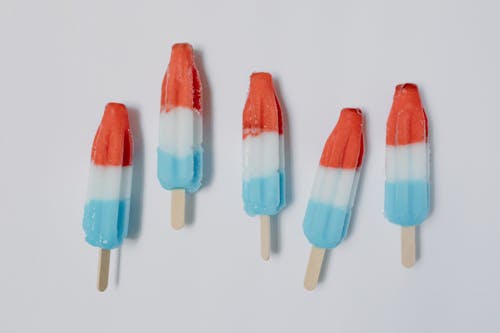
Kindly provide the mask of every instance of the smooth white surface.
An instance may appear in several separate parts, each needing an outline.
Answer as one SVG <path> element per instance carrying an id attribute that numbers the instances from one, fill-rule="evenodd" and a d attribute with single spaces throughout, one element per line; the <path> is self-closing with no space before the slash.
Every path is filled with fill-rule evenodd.
<path id="1" fill-rule="evenodd" d="M 429 165 L 430 165 L 428 145 L 425 143 L 417 143 L 398 146 L 386 146 L 386 177 L 387 181 L 412 180 L 428 180 L 429 176 Z"/>
<path id="2" fill-rule="evenodd" d="M 4 1 L 0 3 L 0 71 L 1 111 L 0 150 L 2 154 L 0 188 L 2 215 L 0 238 L 0 332 L 243 332 L 340 332 L 345 333 L 500 332 L 500 221 L 499 196 L 500 90 L 499 1 L 492 1 L 217 1 Z M 173 42 L 190 41 L 194 45 L 205 86 L 204 141 L 208 167 L 206 185 L 189 200 L 194 222 L 179 232 L 170 228 L 170 193 L 162 189 L 155 176 L 161 84 Z M 125 102 L 130 109 L 135 138 L 136 158 L 130 240 L 124 241 L 117 280 L 117 251 L 112 252 L 110 288 L 104 293 L 96 292 L 97 250 L 85 243 L 81 225 L 92 140 L 108 101 Z M 400 228 L 387 222 L 382 215 L 385 173 L 385 125 L 396 83 L 417 82 L 429 117 L 432 162 L 432 214 L 418 231 L 419 260 L 412 270 L 400 265 Z M 302 232 L 302 220 L 324 142 L 334 126 L 342 107 L 360 107 L 366 117 L 366 154 L 349 235 L 337 249 L 329 253 L 318 290 L 309 293 L 302 287 L 310 246 Z M 259 222 L 243 212 L 241 196 L 241 119 L 251 71 L 272 71 L 287 120 L 289 203 L 273 226 L 273 252 L 267 264 L 259 256 Z"/>
<path id="3" fill-rule="evenodd" d="M 202 115 L 197 111 L 182 107 L 176 107 L 167 112 L 161 112 L 159 119 L 159 147 L 164 151 L 178 156 L 179 157 L 184 157 L 192 153 L 194 148 L 202 144 Z"/>
<path id="4" fill-rule="evenodd" d="M 315 177 L 311 194 L 311 199 L 315 200 L 315 201 L 333 205 L 337 207 L 352 207 L 352 202 L 350 202 L 354 197 L 358 181 L 359 173 L 354 169 L 330 168 L 328 167 L 318 166 Z"/>
<path id="5" fill-rule="evenodd" d="M 243 179 L 248 180 L 252 178 L 269 176 L 278 171 L 280 167 L 280 135 L 276 132 L 262 132 L 256 136 L 250 135 L 245 138 L 242 143 L 243 157 Z"/>
<path id="6" fill-rule="evenodd" d="M 89 174 L 89 182 L 87 190 L 87 200 L 96 199 L 101 199 L 105 200 L 130 198 L 131 194 L 132 180 L 132 172 L 133 170 L 131 166 L 122 167 L 120 166 L 102 166 L 91 163 Z"/>

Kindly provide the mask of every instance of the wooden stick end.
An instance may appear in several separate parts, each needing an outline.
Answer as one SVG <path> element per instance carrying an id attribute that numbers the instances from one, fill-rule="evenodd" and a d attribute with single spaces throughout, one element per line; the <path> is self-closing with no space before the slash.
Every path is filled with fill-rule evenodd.
<path id="1" fill-rule="evenodd" d="M 401 261 L 403 266 L 407 268 L 413 267 L 416 261 L 416 247 L 415 232 L 416 226 L 409 226 L 407 227 L 402 227 L 401 234 Z"/>
<path id="2" fill-rule="evenodd" d="M 312 246 L 308 264 L 304 281 L 304 288 L 310 291 L 314 290 L 317 286 L 320 274 L 325 253 L 326 250 L 323 248 L 319 248 Z"/>
<path id="3" fill-rule="evenodd" d="M 264 215 L 263 215 L 259 218 L 261 218 L 261 256 L 264 261 L 268 261 L 270 257 L 270 248 L 271 244 L 270 229 L 271 228 L 270 223 L 270 216 Z"/>
<path id="4" fill-rule="evenodd" d="M 171 207 L 171 224 L 174 230 L 178 230 L 183 228 L 185 224 L 185 189 L 176 189 L 172 191 L 172 195 L 171 200 L 172 200 Z"/>
<path id="5" fill-rule="evenodd" d="M 110 252 L 110 250 L 104 249 L 99 249 L 98 270 L 98 274 L 97 289 L 101 292 L 105 291 L 108 285 L 109 275 Z"/>

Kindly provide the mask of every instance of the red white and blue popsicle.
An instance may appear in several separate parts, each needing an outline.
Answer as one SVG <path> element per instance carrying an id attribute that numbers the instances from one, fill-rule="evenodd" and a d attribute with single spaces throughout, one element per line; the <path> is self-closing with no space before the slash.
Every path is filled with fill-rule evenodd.
<path id="1" fill-rule="evenodd" d="M 387 123 L 386 145 L 386 173 L 384 214 L 389 221 L 398 225 L 402 226 L 402 264 L 407 267 L 413 266 L 416 260 L 415 237 L 415 227 L 423 222 L 428 216 L 430 209 L 429 153 L 428 136 L 428 127 L 427 118 L 421 102 L 417 85 L 408 83 L 396 86 L 393 103 Z"/>
<path id="2" fill-rule="evenodd" d="M 337 247 L 346 235 L 349 225 L 358 183 L 360 168 L 362 164 L 364 151 L 363 116 L 359 109 L 348 108 L 342 110 L 337 124 L 325 144 L 304 219 L 303 230 L 312 247 L 311 253 L 304 283 L 306 289 L 311 290 L 316 287 L 326 249 Z"/>
<path id="3" fill-rule="evenodd" d="M 243 114 L 243 182 L 242 193 L 245 210 L 249 216 L 261 215 L 261 255 L 264 260 L 268 260 L 270 255 L 270 216 L 276 215 L 286 205 L 285 194 L 283 119 L 282 110 L 275 91 L 271 74 L 263 72 L 252 73 L 250 80 L 250 87 Z"/>
<path id="4" fill-rule="evenodd" d="M 185 223 L 185 192 L 195 193 L 201 186 L 203 167 L 202 131 L 202 106 L 201 83 L 199 75 L 194 59 L 194 54 L 192 46 L 186 43 L 173 45 L 169 65 L 162 84 L 162 90 L 159 126 L 159 145 L 157 151 L 158 160 L 157 173 L 159 181 L 162 187 L 172 191 L 172 199 L 171 222 L 173 228 L 177 230 L 183 227 Z"/>
<path id="5" fill-rule="evenodd" d="M 99 257 L 99 269 L 98 288 L 101 292 L 106 289 L 108 281 L 110 250 L 120 246 L 127 234 L 128 230 L 132 175 L 133 143 L 129 124 L 128 113 L 125 105 L 117 103 L 109 103 L 106 107 L 102 120 L 95 136 L 92 148 L 87 198 L 84 210 L 83 226 L 86 236 L 86 241 L 91 245 L 100 248 Z"/>

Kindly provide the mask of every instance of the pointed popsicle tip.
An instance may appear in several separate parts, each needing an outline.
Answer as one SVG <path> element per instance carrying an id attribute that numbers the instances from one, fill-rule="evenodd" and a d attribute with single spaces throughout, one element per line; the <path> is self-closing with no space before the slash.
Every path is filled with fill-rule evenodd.
<path id="1" fill-rule="evenodd" d="M 403 83 L 405 84 L 400 84 L 396 86 L 394 97 L 394 101 L 397 102 L 409 102 L 421 104 L 420 99 L 418 87 L 416 84 L 412 83 Z"/>
<path id="2" fill-rule="evenodd" d="M 184 71 L 190 72 L 194 62 L 194 53 L 193 48 L 190 44 L 186 43 L 177 43 L 172 46 L 171 56 L 170 59 L 169 68 L 171 71 L 174 67 L 178 72 L 179 70 L 178 74 Z"/>
<path id="3" fill-rule="evenodd" d="M 363 120 L 363 115 L 362 111 L 358 108 L 343 108 L 341 111 L 338 123 L 342 123 L 343 124 L 347 122 L 351 125 L 361 124 Z"/>
<path id="4" fill-rule="evenodd" d="M 117 127 L 124 128 L 122 127 L 128 128 L 129 126 L 128 112 L 126 106 L 121 103 L 111 102 L 106 105 L 103 117 L 101 123 L 103 126 L 116 128 Z"/>
<path id="5" fill-rule="evenodd" d="M 127 109 L 125 105 L 121 103 L 115 102 L 108 102 L 105 108 L 105 114 L 109 114 L 114 116 L 118 115 L 119 116 L 127 113 Z"/>
<path id="6" fill-rule="evenodd" d="M 104 113 L 93 143 L 92 148 L 91 158 L 94 163 L 100 165 L 116 165 L 127 166 L 132 164 L 133 148 L 133 143 L 127 109 L 125 105 L 120 103 L 111 102 L 106 105 Z"/>
<path id="7" fill-rule="evenodd" d="M 172 47 L 171 58 L 178 57 L 185 58 L 185 57 L 189 58 L 192 57 L 193 53 L 193 48 L 191 44 L 187 43 L 175 43 Z"/>
<path id="8" fill-rule="evenodd" d="M 266 72 L 253 72 L 251 75 L 251 80 L 268 80 L 266 81 L 272 80 L 272 76 L 270 73 Z"/>
<path id="9" fill-rule="evenodd" d="M 250 82 L 249 93 L 253 93 L 274 92 L 273 78 L 271 74 L 267 72 L 253 72 L 250 77 Z"/>
<path id="10" fill-rule="evenodd" d="M 414 83 L 404 83 L 402 84 L 398 84 L 396 87 L 396 91 L 405 91 L 414 90 L 418 90 L 418 86 Z"/>
<path id="11" fill-rule="evenodd" d="M 274 90 L 273 83 L 273 79 L 271 74 L 266 72 L 255 72 L 251 74 L 250 79 L 250 91 L 252 92 L 259 91 L 263 91 Z"/>
<path id="12" fill-rule="evenodd" d="M 341 111 L 341 117 L 355 118 L 357 119 L 362 118 L 363 114 L 360 108 L 343 108 Z"/>
<path id="13" fill-rule="evenodd" d="M 361 110 L 357 108 L 344 108 L 341 112 L 338 121 L 326 142 L 324 146 L 320 161 L 320 165 L 324 167 L 350 169 L 355 169 L 361 166 L 364 152 L 363 129 L 363 116 Z"/>

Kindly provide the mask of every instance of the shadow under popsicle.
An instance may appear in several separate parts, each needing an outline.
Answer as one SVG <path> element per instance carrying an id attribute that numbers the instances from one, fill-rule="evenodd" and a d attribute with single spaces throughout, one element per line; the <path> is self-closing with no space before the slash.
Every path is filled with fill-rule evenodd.
<path id="1" fill-rule="evenodd" d="M 428 112 L 426 100 L 425 91 L 420 89 L 421 84 L 418 84 L 420 97 L 425 113 L 427 120 L 428 135 L 429 155 L 429 174 L 430 190 L 429 214 L 427 218 L 432 214 L 435 200 L 434 199 L 434 187 L 432 181 L 434 179 L 435 171 L 435 164 L 432 157 L 434 137 L 433 122 L 431 121 L 432 115 Z M 416 261 L 420 260 L 421 254 L 421 240 L 422 226 L 425 224 L 423 223 L 415 227 L 415 243 L 416 247 L 415 256 Z"/>
<path id="2" fill-rule="evenodd" d="M 134 143 L 133 175 L 132 180 L 131 196 L 128 233 L 126 237 L 129 239 L 138 239 L 140 235 L 141 231 L 142 205 L 142 201 L 144 190 L 144 148 L 139 111 L 134 107 L 128 108 L 129 114 L 129 120 L 133 137 Z"/>

